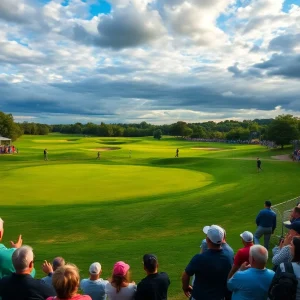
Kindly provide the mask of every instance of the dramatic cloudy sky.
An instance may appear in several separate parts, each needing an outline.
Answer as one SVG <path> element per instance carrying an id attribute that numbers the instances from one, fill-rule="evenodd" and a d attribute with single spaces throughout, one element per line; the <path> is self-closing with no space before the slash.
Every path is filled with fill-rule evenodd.
<path id="1" fill-rule="evenodd" d="M 95 122 L 133 122 L 170 123 L 178 120 L 191 121 L 267 118 L 286 113 L 300 116 L 300 0 L 0 0 L 0 110 L 14 115 L 17 121 L 32 121 L 48 123 Z"/>

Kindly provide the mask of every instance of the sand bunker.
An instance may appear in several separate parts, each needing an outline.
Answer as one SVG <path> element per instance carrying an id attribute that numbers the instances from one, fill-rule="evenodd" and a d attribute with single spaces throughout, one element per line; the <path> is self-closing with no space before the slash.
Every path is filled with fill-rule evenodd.
<path id="1" fill-rule="evenodd" d="M 288 155 L 283 155 L 271 156 L 271 158 L 284 161 L 292 161 L 292 158 L 291 160 L 290 155 L 286 154 Z"/>
<path id="2" fill-rule="evenodd" d="M 214 151 L 223 150 L 220 148 L 213 148 L 199 147 L 190 148 L 193 150 L 201 150 Z"/>
<path id="3" fill-rule="evenodd" d="M 101 151 L 99 152 L 107 151 L 118 150 L 121 148 L 117 147 L 107 147 L 103 148 L 104 147 L 100 148 L 88 149 L 90 151 Z"/>

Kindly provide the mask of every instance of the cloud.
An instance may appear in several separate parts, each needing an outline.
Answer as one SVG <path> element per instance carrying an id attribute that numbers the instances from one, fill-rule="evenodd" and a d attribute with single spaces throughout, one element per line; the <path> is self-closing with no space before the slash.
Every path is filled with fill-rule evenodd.
<path id="1" fill-rule="evenodd" d="M 299 51 L 300 49 L 300 33 L 298 34 L 291 34 L 281 35 L 277 37 L 272 40 L 271 41 L 269 45 L 269 50 L 274 51 L 290 52 L 295 50 L 295 48 L 299 46 Z"/>

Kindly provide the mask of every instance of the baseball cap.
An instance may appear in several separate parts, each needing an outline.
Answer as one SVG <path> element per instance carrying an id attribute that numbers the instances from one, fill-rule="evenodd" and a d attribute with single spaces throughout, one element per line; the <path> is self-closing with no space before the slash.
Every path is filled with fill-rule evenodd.
<path id="1" fill-rule="evenodd" d="M 252 242 L 253 240 L 253 235 L 252 233 L 248 231 L 244 231 L 241 235 L 240 233 L 240 237 L 246 242 Z"/>
<path id="2" fill-rule="evenodd" d="M 212 243 L 217 244 L 221 244 L 224 238 L 225 233 L 224 230 L 224 229 L 217 225 L 213 225 L 209 226 L 205 226 L 203 229 L 203 232 L 207 234 L 207 236 Z"/>
<path id="3" fill-rule="evenodd" d="M 91 264 L 89 268 L 89 273 L 92 274 L 99 274 L 101 271 L 101 264 L 99 262 L 95 262 Z"/>
<path id="4" fill-rule="evenodd" d="M 126 274 L 130 268 L 130 266 L 124 262 L 122 261 L 118 261 L 120 262 L 115 263 L 113 270 L 113 274 L 116 275 L 125 276 Z"/>
<path id="5" fill-rule="evenodd" d="M 149 270 L 149 269 L 151 270 L 156 268 L 158 263 L 157 257 L 155 255 L 151 254 L 145 254 L 143 257 L 143 262 L 145 267 Z"/>
<path id="6" fill-rule="evenodd" d="M 295 221 L 297 222 L 294 222 L 289 225 L 285 225 L 285 227 L 291 230 L 293 230 L 297 232 L 299 235 L 300 233 L 300 221 Z"/>

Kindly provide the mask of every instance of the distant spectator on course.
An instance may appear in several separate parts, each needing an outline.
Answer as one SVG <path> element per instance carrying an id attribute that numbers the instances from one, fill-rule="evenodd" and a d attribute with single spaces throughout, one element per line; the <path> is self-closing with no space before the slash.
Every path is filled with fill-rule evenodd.
<path id="1" fill-rule="evenodd" d="M 185 295 L 193 300 L 205 299 L 209 300 L 216 299 L 224 299 L 224 297 L 228 295 L 227 284 L 227 278 L 232 265 L 232 260 L 221 247 L 222 242 L 224 238 L 224 230 L 220 227 L 216 225 L 212 225 L 207 232 L 207 238 L 208 250 L 200 254 L 195 255 L 187 266 L 182 276 L 182 288 Z M 193 286 L 190 286 L 190 277 L 195 275 Z"/>
<path id="2" fill-rule="evenodd" d="M 261 161 L 258 157 L 257 160 L 257 172 L 263 171 L 262 170 L 261 165 Z"/>
<path id="3" fill-rule="evenodd" d="M 91 300 L 91 296 L 83 295 L 78 294 L 78 290 L 80 282 L 79 272 L 76 266 L 71 264 L 67 264 L 60 267 L 53 273 L 52 279 L 53 285 L 57 294 L 57 297 L 50 297 L 46 300 Z"/>
<path id="4" fill-rule="evenodd" d="M 135 296 L 135 300 L 167 300 L 167 294 L 168 288 L 170 284 L 170 280 L 167 274 L 163 272 L 158 272 L 158 261 L 156 256 L 152 254 L 145 254 L 143 257 L 143 261 L 144 269 L 147 275 L 137 286 L 137 291 Z"/>
<path id="5" fill-rule="evenodd" d="M 42 280 L 47 284 L 52 286 L 52 276 L 54 271 L 58 268 L 65 265 L 65 260 L 61 257 L 57 257 L 53 259 L 52 265 L 46 261 L 44 263 L 42 267 L 43 271 L 48 275 L 40 280 Z"/>
<path id="6" fill-rule="evenodd" d="M 238 250 L 234 258 L 234 262 L 231 270 L 229 274 L 229 278 L 231 278 L 239 269 L 246 261 L 248 265 L 249 263 L 250 248 L 253 246 L 253 235 L 251 232 L 247 231 L 246 231 L 241 234 L 240 235 L 244 247 Z"/>
<path id="7" fill-rule="evenodd" d="M 83 279 L 80 284 L 80 287 L 84 294 L 89 295 L 92 299 L 93 300 L 104 300 L 106 299 L 105 288 L 108 283 L 108 281 L 101 278 L 100 277 L 102 270 L 101 264 L 99 262 L 95 262 L 90 265 L 89 269 L 89 273 L 90 275 L 88 279 Z"/>
<path id="8" fill-rule="evenodd" d="M 136 289 L 137 288 L 135 283 L 134 282 L 130 282 L 130 276 L 129 272 L 130 266 L 124 262 L 123 261 L 119 261 L 114 265 L 113 272 L 111 280 L 106 286 L 105 291 L 109 300 L 133 300 L 135 295 Z"/>
<path id="9" fill-rule="evenodd" d="M 45 283 L 44 281 L 32 278 L 30 274 L 32 272 L 34 264 L 34 255 L 31 247 L 27 246 L 22 246 L 14 251 L 12 257 L 12 261 L 16 272 L 12 274 L 1 279 L 0 284 L 0 297 L 4 300 L 44 300 L 48 297 L 55 296 L 55 292 L 53 288 Z"/>
<path id="10" fill-rule="evenodd" d="M 265 208 L 259 212 L 259 213 L 256 218 L 256 221 L 257 229 L 254 235 L 254 243 L 256 244 L 260 244 L 259 240 L 262 235 L 264 235 L 264 245 L 267 250 L 269 247 L 269 242 L 272 234 L 276 228 L 276 214 L 275 212 L 271 210 L 271 205 L 272 205 L 270 201 L 265 201 Z"/>
<path id="11" fill-rule="evenodd" d="M 44 149 L 44 160 L 47 161 L 48 159 L 48 150 L 46 149 Z"/>
<path id="12" fill-rule="evenodd" d="M 266 300 L 268 296 L 268 291 L 273 278 L 275 273 L 271 270 L 267 269 L 266 266 L 268 258 L 268 252 L 266 248 L 260 245 L 255 245 L 250 248 L 250 257 L 249 255 L 250 265 L 248 262 L 244 262 L 239 271 L 232 276 L 229 280 L 227 284 L 228 288 L 233 292 L 232 296 L 232 300 L 241 300 L 239 299 L 248 300 Z"/>

